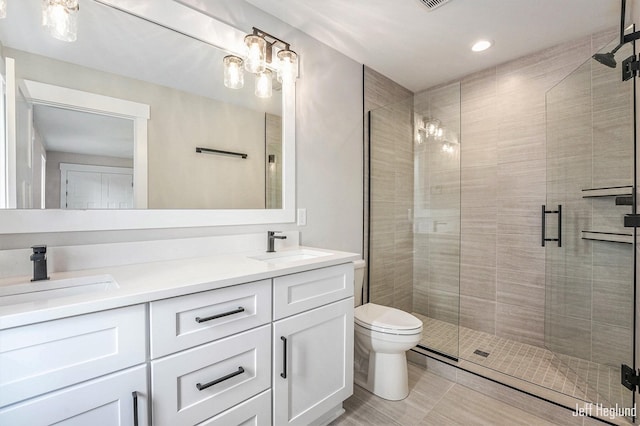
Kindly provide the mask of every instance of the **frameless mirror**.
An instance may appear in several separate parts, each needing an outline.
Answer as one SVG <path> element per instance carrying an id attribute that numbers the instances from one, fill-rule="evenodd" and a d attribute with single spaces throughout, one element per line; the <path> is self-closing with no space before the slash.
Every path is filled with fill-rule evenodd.
<path id="1" fill-rule="evenodd" d="M 6 19 L 0 21 L 0 38 L 3 60 L 0 111 L 6 135 L 0 156 L 0 233 L 208 226 L 292 222 L 294 218 L 295 192 L 295 85 L 281 87 L 274 79 L 273 97 L 264 99 L 254 96 L 254 75 L 246 72 L 244 88 L 236 91 L 223 86 L 223 57 L 230 53 L 240 55 L 244 32 L 172 0 L 158 0 L 143 3 L 133 0 L 83 0 L 79 14 L 77 42 L 69 43 L 51 38 L 41 25 L 41 0 L 12 1 Z"/>

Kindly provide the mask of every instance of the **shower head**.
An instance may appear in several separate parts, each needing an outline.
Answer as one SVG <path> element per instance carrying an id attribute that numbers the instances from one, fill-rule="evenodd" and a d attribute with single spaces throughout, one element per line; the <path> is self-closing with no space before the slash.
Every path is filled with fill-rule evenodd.
<path id="1" fill-rule="evenodd" d="M 614 53 L 608 52 L 610 53 L 600 53 L 593 55 L 593 59 L 594 59 L 598 62 L 608 67 L 612 68 L 616 68 L 617 63 L 614 57 Z"/>
<path id="2" fill-rule="evenodd" d="M 621 48 L 623 44 L 620 44 L 614 48 L 611 52 L 605 53 L 597 53 L 592 56 L 597 62 L 601 63 L 606 66 L 612 68 L 616 68 L 617 63 L 614 56 L 617 51 Z"/>

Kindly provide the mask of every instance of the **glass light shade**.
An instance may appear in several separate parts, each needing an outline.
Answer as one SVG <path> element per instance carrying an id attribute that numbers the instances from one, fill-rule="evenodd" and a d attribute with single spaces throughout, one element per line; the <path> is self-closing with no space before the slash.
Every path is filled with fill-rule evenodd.
<path id="1" fill-rule="evenodd" d="M 298 55 L 293 51 L 286 49 L 280 50 L 277 54 L 279 61 L 279 66 L 277 76 L 278 82 L 285 84 L 289 84 L 294 83 L 298 76 Z"/>
<path id="2" fill-rule="evenodd" d="M 48 30 L 51 36 L 59 40 L 70 42 L 76 41 L 77 37 L 77 27 L 79 7 L 78 0 L 43 0 L 42 7 L 42 23 Z"/>
<path id="3" fill-rule="evenodd" d="M 268 98 L 272 96 L 272 73 L 269 69 L 265 69 L 262 73 L 257 74 L 255 82 L 255 95 L 260 98 Z"/>
<path id="4" fill-rule="evenodd" d="M 229 88 L 234 89 L 241 89 L 244 85 L 244 75 L 243 60 L 236 56 L 232 55 L 228 55 L 223 58 L 224 70 L 224 85 Z"/>
<path id="5" fill-rule="evenodd" d="M 0 0 L 0 19 L 2 19 L 6 18 L 7 10 L 7 0 Z"/>
<path id="6" fill-rule="evenodd" d="M 247 35 L 244 40 L 247 50 L 247 56 L 244 62 L 245 70 L 252 73 L 262 73 L 266 68 L 266 41 L 263 37 L 256 35 Z"/>

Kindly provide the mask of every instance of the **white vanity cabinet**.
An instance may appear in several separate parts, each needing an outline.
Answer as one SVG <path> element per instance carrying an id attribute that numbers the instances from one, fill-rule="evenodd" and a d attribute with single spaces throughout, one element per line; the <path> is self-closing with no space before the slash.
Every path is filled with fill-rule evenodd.
<path id="1" fill-rule="evenodd" d="M 192 293 L 186 290 L 176 297 L 148 300 L 140 304 L 36 323 L 0 330 L 0 425 L 135 426 L 319 425 L 327 423 L 343 412 L 341 403 L 353 393 L 353 264 L 349 262 L 277 276 L 274 272 L 265 279 Z"/>
<path id="2" fill-rule="evenodd" d="M 132 306 L 7 329 L 0 331 L 0 413 L 0 424 L 5 425 L 23 424 L 28 425 L 52 424 L 147 425 L 146 334 L 145 305 Z"/>
<path id="3" fill-rule="evenodd" d="M 353 393 L 353 311 L 354 307 L 353 292 L 353 264 L 347 264 L 274 278 L 274 316 L 276 320 L 273 325 L 273 424 L 278 426 L 323 424 L 342 412 L 342 402 Z"/>

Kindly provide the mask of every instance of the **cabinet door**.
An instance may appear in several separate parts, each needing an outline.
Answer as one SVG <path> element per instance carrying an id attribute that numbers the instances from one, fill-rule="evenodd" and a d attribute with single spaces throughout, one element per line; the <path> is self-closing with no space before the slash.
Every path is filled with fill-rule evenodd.
<path id="1" fill-rule="evenodd" d="M 274 323 L 273 344 L 274 351 L 273 378 L 274 406 L 274 425 L 309 425 L 348 398 L 353 392 L 353 297 L 341 301 L 302 313 Z"/>
<path id="2" fill-rule="evenodd" d="M 87 382 L 4 408 L 0 410 L 0 425 L 27 425 L 31 426 L 50 425 L 54 424 L 68 426 L 132 426 L 136 425 L 145 426 L 149 424 L 147 415 L 148 399 L 146 366 L 143 365 Z"/>

